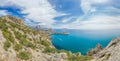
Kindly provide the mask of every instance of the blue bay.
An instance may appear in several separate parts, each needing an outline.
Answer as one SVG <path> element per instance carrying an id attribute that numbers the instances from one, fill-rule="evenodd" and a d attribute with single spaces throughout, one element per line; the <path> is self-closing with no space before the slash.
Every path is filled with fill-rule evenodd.
<path id="1" fill-rule="evenodd" d="M 54 30 L 57 32 L 62 32 L 66 31 L 70 33 L 71 34 L 55 34 L 51 35 L 52 39 L 52 42 L 54 46 L 58 49 L 63 49 L 73 52 L 80 52 L 84 55 L 86 55 L 87 52 L 93 48 L 95 48 L 97 44 L 100 44 L 105 48 L 111 40 L 119 36 L 120 36 L 120 34 L 119 30 Z"/>

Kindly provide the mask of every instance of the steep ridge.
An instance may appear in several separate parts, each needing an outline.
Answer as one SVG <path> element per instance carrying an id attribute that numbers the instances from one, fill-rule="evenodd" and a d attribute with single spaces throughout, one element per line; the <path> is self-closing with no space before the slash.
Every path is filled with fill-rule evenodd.
<path id="1" fill-rule="evenodd" d="M 52 60 L 50 61 L 55 60 L 61 60 L 65 61 L 66 60 L 60 57 L 54 57 L 54 55 L 58 56 L 65 55 L 65 53 L 60 53 L 56 54 L 58 53 L 55 54 L 54 52 L 56 52 L 56 50 L 52 45 L 50 42 L 50 38 L 46 32 L 41 30 L 40 31 L 36 31 L 32 29 L 25 25 L 23 20 L 16 17 L 10 16 L 2 16 L 4 17 L 0 17 L 0 61 L 20 61 L 24 60 L 27 61 L 25 60 L 31 61 L 29 60 L 36 61 L 45 61 Z M 51 51 L 53 52 L 54 54 L 51 53 Z"/>
<path id="2" fill-rule="evenodd" d="M 120 61 L 120 38 L 115 38 L 117 39 L 112 40 L 106 48 L 93 55 L 94 59 L 91 61 Z"/>
<path id="3" fill-rule="evenodd" d="M 9 16 L 4 16 L 0 17 L 0 61 L 88 61 L 92 58 L 88 56 L 83 56 L 79 53 L 74 53 L 74 54 L 70 52 L 63 50 L 59 50 L 55 49 L 50 40 L 49 31 L 39 30 L 40 31 L 36 30 L 35 30 L 25 25 L 24 21 L 23 20 L 13 16 L 11 16 L 7 15 Z"/>

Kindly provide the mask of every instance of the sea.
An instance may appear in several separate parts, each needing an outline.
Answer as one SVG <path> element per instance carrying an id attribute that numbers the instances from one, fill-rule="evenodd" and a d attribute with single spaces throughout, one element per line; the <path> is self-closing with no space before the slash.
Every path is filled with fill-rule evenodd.
<path id="1" fill-rule="evenodd" d="M 67 32 L 70 34 L 53 34 L 51 35 L 52 43 L 57 49 L 62 49 L 70 51 L 74 53 L 79 52 L 83 55 L 86 55 L 88 51 L 89 51 L 97 46 L 97 44 L 101 44 L 104 49 L 110 42 L 112 40 L 120 36 L 120 31 L 119 29 L 115 30 L 117 29 L 113 30 L 83 30 L 69 29 L 56 29 L 53 31 L 58 32 Z"/>

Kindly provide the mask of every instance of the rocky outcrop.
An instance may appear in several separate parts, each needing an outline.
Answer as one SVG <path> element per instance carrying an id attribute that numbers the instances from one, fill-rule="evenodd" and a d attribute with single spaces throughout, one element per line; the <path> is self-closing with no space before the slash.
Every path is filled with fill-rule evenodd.
<path id="1" fill-rule="evenodd" d="M 23 25 L 25 25 L 24 21 L 22 19 L 12 16 L 8 15 L 6 16 L 2 16 L 1 19 L 3 19 L 9 22 L 10 20 L 10 22 L 13 21 L 18 24 Z"/>
<path id="2" fill-rule="evenodd" d="M 112 40 L 107 47 L 102 50 L 94 55 L 94 59 L 91 61 L 120 61 L 120 57 L 119 59 L 120 55 L 120 38 L 115 38 L 117 39 Z"/>
<path id="3" fill-rule="evenodd" d="M 97 47 L 91 50 L 87 53 L 88 56 L 92 56 L 97 53 L 103 49 L 101 45 L 99 44 L 96 46 Z"/>

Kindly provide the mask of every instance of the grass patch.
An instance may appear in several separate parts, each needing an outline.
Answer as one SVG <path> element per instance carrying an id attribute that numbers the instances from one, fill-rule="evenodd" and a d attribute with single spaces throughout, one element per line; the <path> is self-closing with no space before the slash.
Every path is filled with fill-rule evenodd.
<path id="1" fill-rule="evenodd" d="M 13 36 L 11 35 L 13 34 L 6 30 L 3 30 L 3 34 L 6 40 L 9 41 L 13 43 L 16 42 L 13 40 L 15 40 Z"/>
<path id="2" fill-rule="evenodd" d="M 14 47 L 14 48 L 16 51 L 20 51 L 22 49 L 22 45 L 20 44 L 16 44 Z"/>
<path id="3" fill-rule="evenodd" d="M 29 58 L 31 57 L 30 53 L 23 51 L 24 52 L 20 52 L 18 55 L 18 58 L 25 60 L 31 59 Z"/>
<path id="4" fill-rule="evenodd" d="M 92 58 L 88 56 L 72 56 L 68 58 L 68 61 L 90 61 Z"/>
<path id="5" fill-rule="evenodd" d="M 43 40 L 45 41 L 40 41 L 42 45 L 47 46 L 45 47 L 49 47 L 51 45 L 49 41 L 47 41 Z"/>
<path id="6" fill-rule="evenodd" d="M 8 50 L 11 46 L 11 43 L 8 41 L 7 40 L 4 44 L 4 48 L 7 52 Z"/>
<path id="7" fill-rule="evenodd" d="M 46 53 L 53 53 L 57 52 L 57 49 L 49 47 L 46 47 L 43 52 Z"/>
<path id="8" fill-rule="evenodd" d="M 76 53 L 67 52 L 68 60 L 69 61 L 89 61 L 93 58 L 92 57 L 88 56 L 79 55 Z"/>

